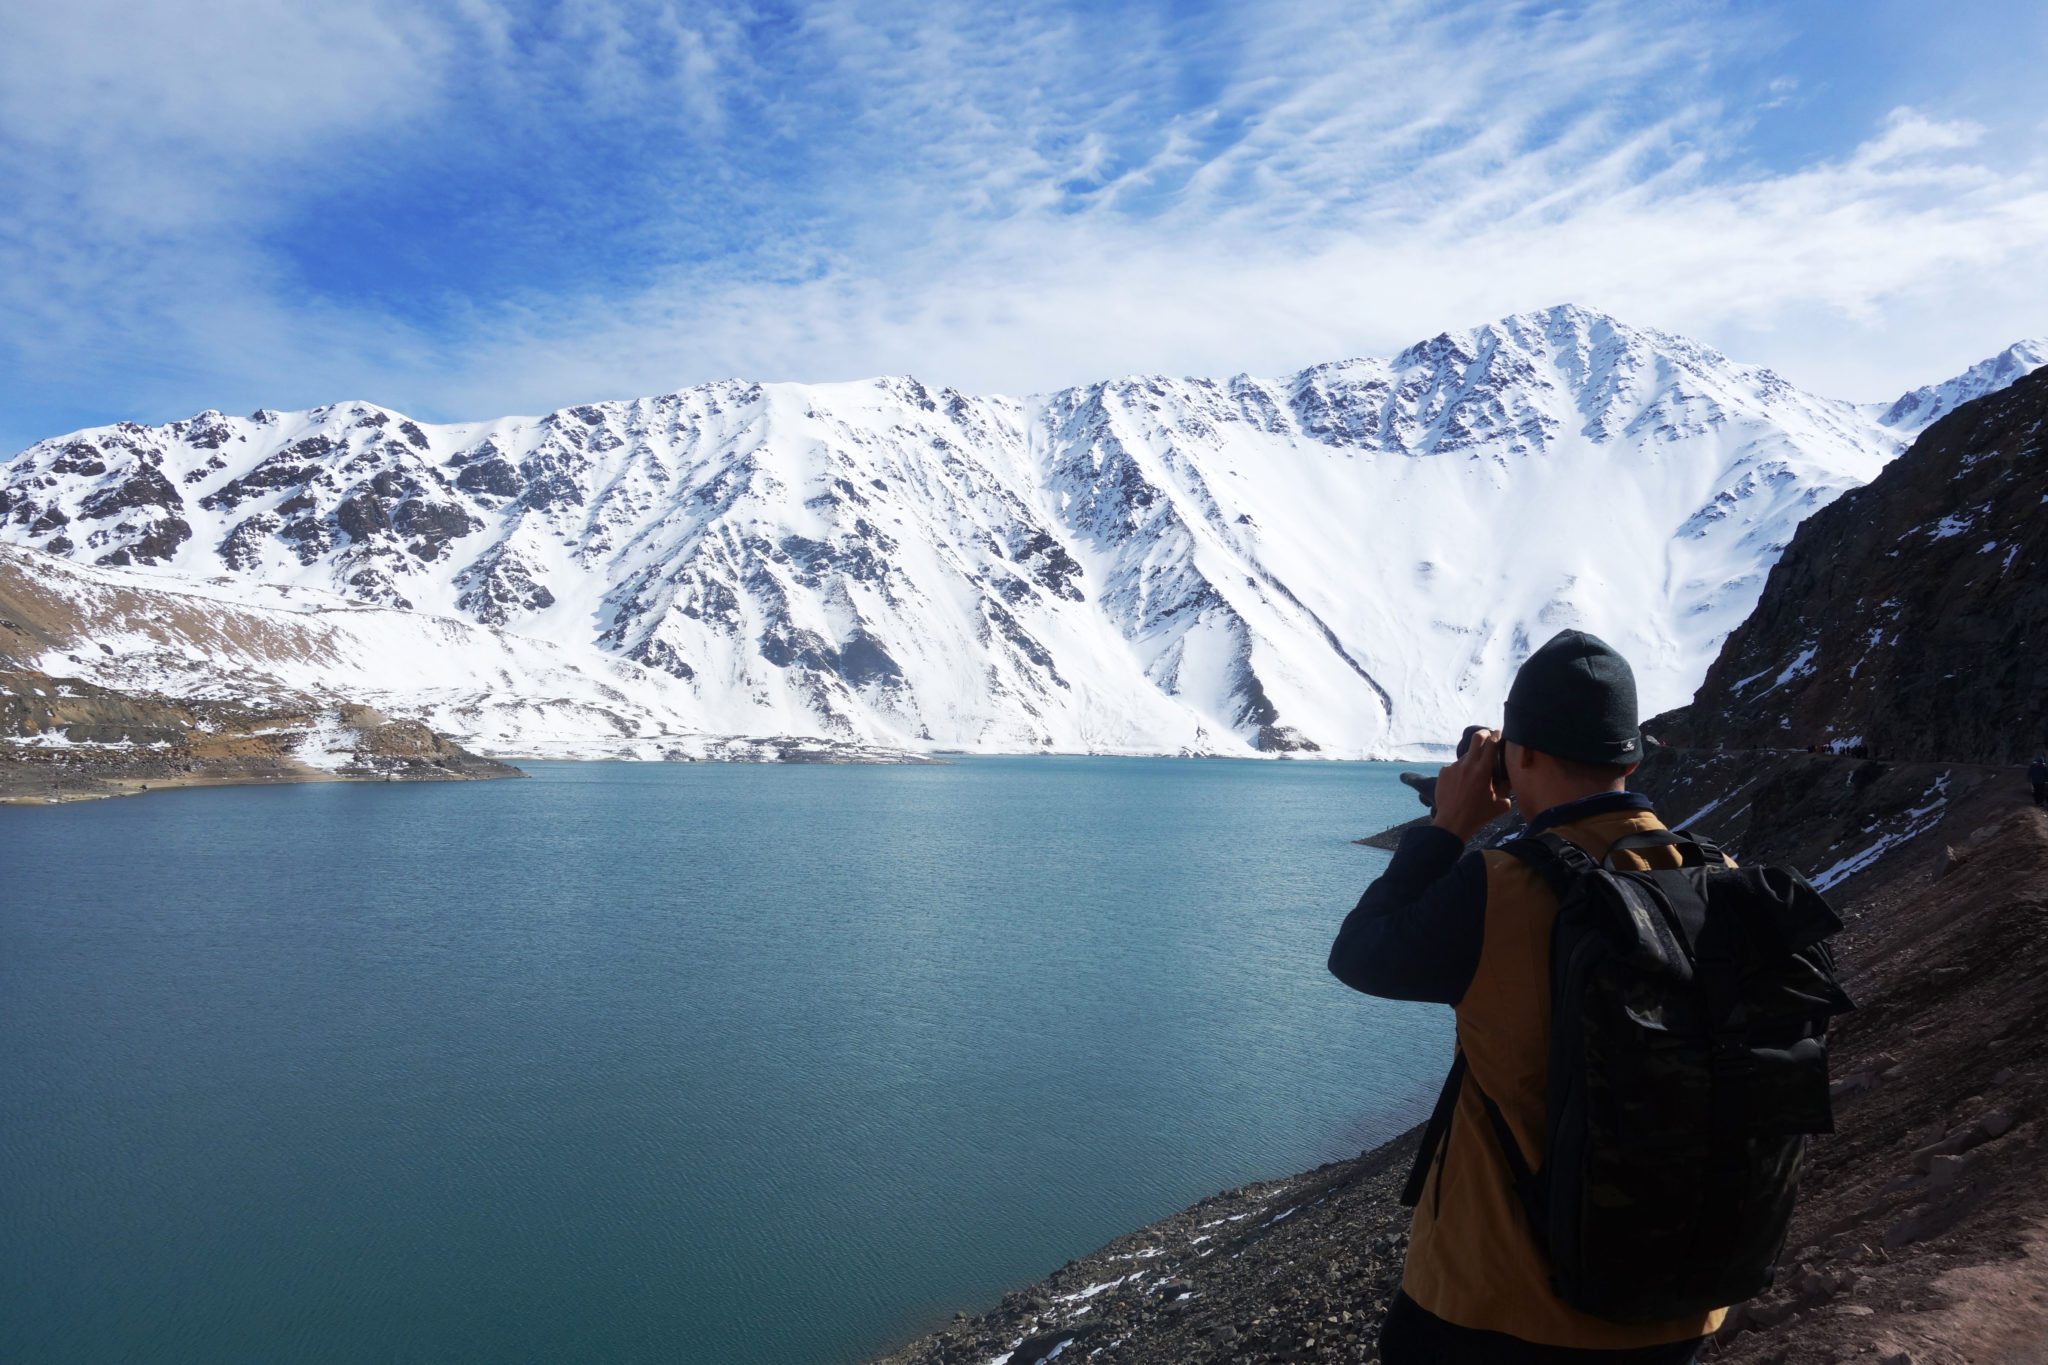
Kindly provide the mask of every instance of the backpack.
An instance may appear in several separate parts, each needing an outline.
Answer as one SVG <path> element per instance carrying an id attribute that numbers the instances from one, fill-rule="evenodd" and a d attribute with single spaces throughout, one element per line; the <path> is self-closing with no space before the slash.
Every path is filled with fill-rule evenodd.
<path id="1" fill-rule="evenodd" d="M 1501 848 L 1539 873 L 1561 902 L 1550 951 L 1552 1007 L 1543 1169 L 1533 1172 L 1500 1108 L 1481 1091 L 1480 1098 L 1558 1295 L 1578 1310 L 1620 1322 L 1647 1322 L 1698 1314 L 1753 1297 L 1771 1286 L 1788 1227 L 1807 1135 L 1833 1131 L 1824 1039 L 1830 1017 L 1854 1007 L 1840 988 L 1826 939 L 1842 927 L 1836 913 L 1799 872 L 1774 866 L 1732 868 L 1712 845 L 1681 832 L 1654 830 L 1617 840 L 1603 864 L 1554 833 L 1518 838 Z M 1462 1051 L 1455 1060 L 1402 1196 L 1413 1207 L 1445 1138 L 1459 1089 L 1469 1081 Z M 1617 869 L 1614 854 L 1658 845 L 1678 848 L 1683 866 L 1646 871 Z"/>

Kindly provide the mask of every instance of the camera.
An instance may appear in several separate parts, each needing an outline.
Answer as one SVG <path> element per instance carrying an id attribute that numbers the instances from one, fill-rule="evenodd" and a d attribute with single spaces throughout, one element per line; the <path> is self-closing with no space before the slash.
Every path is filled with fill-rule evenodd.
<path id="1" fill-rule="evenodd" d="M 1403 771 L 1398 779 L 1416 791 L 1421 802 L 1434 811 L 1437 776 Z M 1496 792 L 1506 793 L 1510 786 L 1505 754 L 1505 744 L 1501 743 L 1495 750 L 1492 780 Z M 1465 728 L 1455 750 L 1456 757 L 1461 758 L 1468 752 L 1476 734 L 1489 727 L 1471 724 Z"/>

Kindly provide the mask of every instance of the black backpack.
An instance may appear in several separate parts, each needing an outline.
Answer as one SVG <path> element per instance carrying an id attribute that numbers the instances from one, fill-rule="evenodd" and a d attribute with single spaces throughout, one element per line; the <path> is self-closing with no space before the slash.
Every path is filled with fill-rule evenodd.
<path id="1" fill-rule="evenodd" d="M 1807 1135 L 1833 1131 L 1824 1040 L 1830 1017 L 1854 1007 L 1839 986 L 1826 939 L 1842 927 L 1837 915 L 1800 873 L 1780 867 L 1728 867 L 1717 848 L 1682 832 L 1656 831 L 1621 838 L 1602 864 L 1553 832 L 1517 839 L 1501 848 L 1541 873 L 1561 902 L 1551 945 L 1552 1010 L 1544 1168 L 1534 1172 L 1492 1098 L 1479 1095 L 1560 1298 L 1583 1311 L 1623 1323 L 1693 1315 L 1752 1297 L 1770 1287 L 1788 1227 Z M 1443 1144 L 1466 1069 L 1462 1051 L 1455 1060 L 1402 1196 L 1413 1207 Z M 1619 851 L 1675 845 L 1684 860 L 1679 868 L 1637 871 L 1612 866 Z"/>

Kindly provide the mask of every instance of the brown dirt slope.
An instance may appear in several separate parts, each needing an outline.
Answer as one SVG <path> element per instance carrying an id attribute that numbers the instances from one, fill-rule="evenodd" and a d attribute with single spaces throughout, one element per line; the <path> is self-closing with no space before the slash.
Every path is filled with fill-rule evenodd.
<path id="1" fill-rule="evenodd" d="M 2048 1019 L 2048 811 L 2006 808 L 1962 811 L 1932 840 L 1865 882 L 1839 947 L 1859 1009 L 1836 1030 L 1833 1053 L 1838 1132 L 1815 1145 L 1777 1292 L 1738 1310 L 1719 1358 L 1750 1363 L 1910 1358 L 1918 1363 L 2048 1362 L 2048 1061 L 2040 1050 Z"/>
<path id="2" fill-rule="evenodd" d="M 330 711 L 228 700 L 176 698 L 129 693 L 30 671 L 0 669 L 0 804 L 42 804 L 188 786 L 343 780 L 447 780 L 522 776 L 517 769 L 470 753 L 417 721 L 391 720 L 368 707 L 344 705 Z M 341 735 L 346 752 L 315 765 L 303 754 L 316 729 L 329 724 Z"/>

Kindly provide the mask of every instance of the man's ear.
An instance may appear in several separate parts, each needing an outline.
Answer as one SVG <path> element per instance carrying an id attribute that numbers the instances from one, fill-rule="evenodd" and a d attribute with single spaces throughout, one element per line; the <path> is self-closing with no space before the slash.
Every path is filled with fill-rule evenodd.
<path id="1" fill-rule="evenodd" d="M 1507 752 L 1511 766 L 1525 769 L 1535 766 L 1536 751 L 1525 745 L 1513 743 Z"/>

